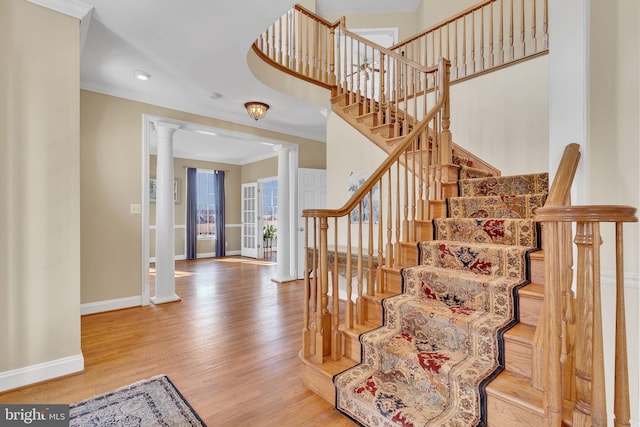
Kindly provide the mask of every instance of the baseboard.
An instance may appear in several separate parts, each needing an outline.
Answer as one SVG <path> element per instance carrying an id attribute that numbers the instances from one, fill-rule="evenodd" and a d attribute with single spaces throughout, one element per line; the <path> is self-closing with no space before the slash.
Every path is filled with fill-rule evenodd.
<path id="1" fill-rule="evenodd" d="M 81 304 L 81 315 L 85 315 L 128 308 L 142 305 L 142 299 L 140 295 L 135 296 L 110 300 Z"/>
<path id="2" fill-rule="evenodd" d="M 625 288 L 640 290 L 640 274 L 636 273 L 624 272 L 624 284 Z M 616 286 L 616 275 L 615 271 L 603 270 L 601 272 L 601 276 L 602 284 L 606 286 Z"/>
<path id="3" fill-rule="evenodd" d="M 4 372 L 0 372 L 0 392 L 44 381 L 66 375 L 83 371 L 84 369 L 84 359 L 81 353 L 80 354 L 38 364 L 12 370 Z"/>
<path id="4" fill-rule="evenodd" d="M 215 256 L 215 252 L 211 252 L 207 253 L 201 253 L 197 254 L 197 259 L 206 258 L 212 258 Z"/>
<path id="5" fill-rule="evenodd" d="M 227 256 L 232 256 L 241 255 L 241 251 L 239 250 L 235 250 L 231 251 L 226 251 L 225 254 Z"/>

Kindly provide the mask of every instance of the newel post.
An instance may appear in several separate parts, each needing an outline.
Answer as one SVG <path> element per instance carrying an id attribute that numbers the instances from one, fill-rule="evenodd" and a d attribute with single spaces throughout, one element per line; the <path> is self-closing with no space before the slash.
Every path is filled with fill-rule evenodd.
<path id="1" fill-rule="evenodd" d="M 328 281 L 329 277 L 328 272 L 328 242 L 327 238 L 328 226 L 328 219 L 324 216 L 320 218 L 320 251 L 319 270 L 320 276 L 316 287 L 318 307 L 316 313 L 316 333 L 314 363 L 323 363 L 323 357 L 331 354 L 331 314 L 328 309 Z"/>
<path id="2" fill-rule="evenodd" d="M 577 302 L 579 323 L 576 332 L 576 397 L 573 414 L 574 425 L 581 426 L 606 426 L 605 386 L 604 379 L 604 359 L 602 327 L 600 281 L 600 247 L 602 243 L 600 236 L 599 223 L 587 222 L 577 222 L 575 240 L 578 250 L 577 291 Z"/>

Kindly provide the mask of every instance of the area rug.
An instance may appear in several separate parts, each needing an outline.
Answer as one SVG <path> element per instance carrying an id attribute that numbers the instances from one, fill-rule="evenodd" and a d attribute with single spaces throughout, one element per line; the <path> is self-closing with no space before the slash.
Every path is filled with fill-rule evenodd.
<path id="1" fill-rule="evenodd" d="M 167 376 L 158 376 L 147 380 L 141 381 L 105 394 L 101 395 L 70 405 L 70 426 L 85 427 L 120 426 L 125 427 L 137 426 L 141 427 L 164 426 L 172 427 L 193 426 L 207 426 L 191 407 Z"/>

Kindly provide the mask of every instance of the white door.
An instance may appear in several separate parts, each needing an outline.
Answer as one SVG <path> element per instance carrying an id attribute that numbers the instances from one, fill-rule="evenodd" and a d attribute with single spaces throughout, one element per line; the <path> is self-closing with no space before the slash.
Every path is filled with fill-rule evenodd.
<path id="1" fill-rule="evenodd" d="M 297 217 L 298 221 L 297 234 L 297 245 L 298 249 L 297 260 L 297 278 L 300 279 L 304 278 L 305 234 L 309 233 L 309 242 L 312 244 L 313 235 L 312 230 L 305 230 L 306 220 L 302 216 L 303 209 L 322 208 L 326 208 L 326 195 L 327 189 L 326 174 L 326 170 L 318 169 L 312 169 L 298 168 L 298 210 Z"/>
<path id="2" fill-rule="evenodd" d="M 241 255 L 246 257 L 259 258 L 263 258 L 261 214 L 261 199 L 258 183 L 251 183 L 247 184 L 242 184 L 241 192 L 242 206 L 241 251 Z"/>

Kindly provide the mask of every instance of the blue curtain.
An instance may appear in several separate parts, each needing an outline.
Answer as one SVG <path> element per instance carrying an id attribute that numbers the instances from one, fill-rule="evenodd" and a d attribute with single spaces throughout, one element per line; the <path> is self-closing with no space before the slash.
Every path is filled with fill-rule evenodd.
<path id="1" fill-rule="evenodd" d="M 187 168 L 187 193 L 186 202 L 187 206 L 186 229 L 186 259 L 195 259 L 197 256 L 197 238 L 198 232 L 197 228 L 198 224 L 197 209 L 197 197 L 196 168 Z"/>
<path id="2" fill-rule="evenodd" d="M 215 214 L 216 226 L 216 244 L 215 251 L 216 257 L 223 257 L 226 255 L 225 240 L 225 200 L 224 179 L 225 175 L 224 171 L 215 171 L 214 178 L 214 191 L 216 199 L 215 204 L 216 210 Z"/>

